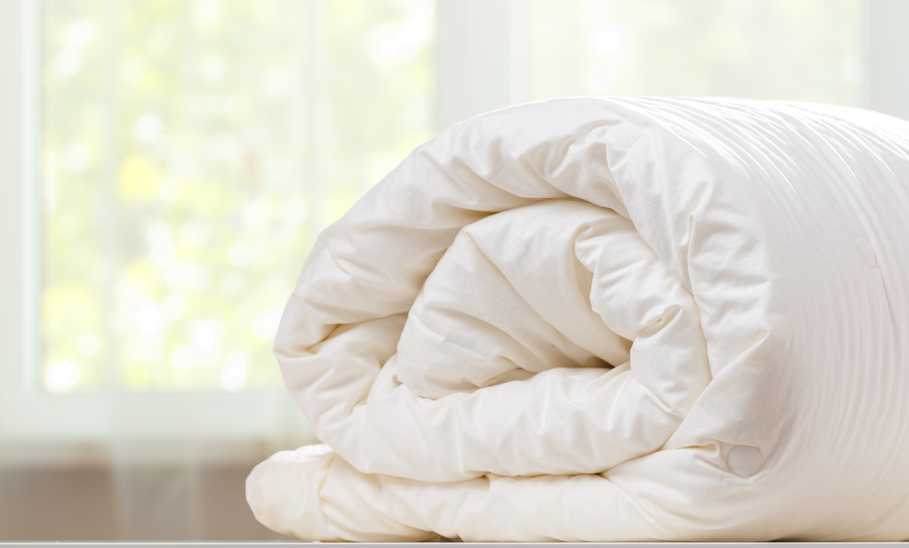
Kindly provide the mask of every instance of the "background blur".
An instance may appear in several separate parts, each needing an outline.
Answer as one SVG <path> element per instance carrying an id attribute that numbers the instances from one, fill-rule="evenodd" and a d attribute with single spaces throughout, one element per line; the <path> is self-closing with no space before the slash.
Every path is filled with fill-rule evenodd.
<path id="1" fill-rule="evenodd" d="M 0 540 L 169 539 L 273 539 L 247 512 L 242 483 L 252 465 L 274 451 L 306 443 L 310 434 L 285 394 L 269 347 L 281 312 L 310 244 L 320 229 L 333 221 L 412 149 L 446 125 L 476 113 L 513 103 L 561 95 L 684 94 L 796 99 L 864 106 L 909 118 L 908 2 L 900 0 L 256 0 L 0 0 L 0 257 L 0 353 Z"/>

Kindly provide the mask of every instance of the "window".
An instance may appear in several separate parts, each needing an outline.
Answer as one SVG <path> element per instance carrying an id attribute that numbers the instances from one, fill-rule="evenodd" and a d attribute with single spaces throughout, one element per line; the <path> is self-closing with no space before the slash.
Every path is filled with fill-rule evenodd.
<path id="1" fill-rule="evenodd" d="M 274 425 L 280 379 L 269 348 L 282 307 L 313 237 L 413 148 L 443 126 L 483 110 L 554 95 L 640 94 L 735 95 L 848 103 L 909 116 L 909 79 L 901 52 L 909 50 L 900 22 L 909 19 L 909 3 L 893 0 L 719 1 L 524 0 L 265 0 L 254 2 L 215 0 L 47 0 L 42 4 L 19 0 L 0 5 L 0 70 L 7 85 L 0 88 L 0 183 L 3 196 L 0 241 L 9 266 L 0 273 L 0 295 L 10 311 L 0 322 L 0 348 L 8 358 L 3 377 L 0 430 L 23 436 L 109 436 L 114 422 L 136 419 L 138 429 L 166 433 L 179 428 L 236 435 L 266 430 Z"/>
<path id="2" fill-rule="evenodd" d="M 270 346 L 282 308 L 306 250 L 319 229 L 345 211 L 365 187 L 431 134 L 432 3 L 381 0 L 325 3 L 285 1 L 98 2 L 49 1 L 43 15 L 43 122 L 41 160 L 44 184 L 43 384 L 54 393 L 114 385 L 130 391 L 204 389 L 239 390 L 278 383 Z"/>

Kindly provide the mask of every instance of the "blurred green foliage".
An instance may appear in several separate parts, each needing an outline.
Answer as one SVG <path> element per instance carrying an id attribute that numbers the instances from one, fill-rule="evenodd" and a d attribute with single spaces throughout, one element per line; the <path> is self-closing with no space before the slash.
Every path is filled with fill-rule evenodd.
<path id="1" fill-rule="evenodd" d="M 45 212 L 45 287 L 42 306 L 46 386 L 54 391 L 115 387 L 137 390 L 247 389 L 277 384 L 280 378 L 269 349 L 281 310 L 315 233 L 346 210 L 365 189 L 431 133 L 434 30 L 432 3 L 397 0 L 294 1 L 52 0 L 45 5 L 43 62 L 43 157 Z"/>

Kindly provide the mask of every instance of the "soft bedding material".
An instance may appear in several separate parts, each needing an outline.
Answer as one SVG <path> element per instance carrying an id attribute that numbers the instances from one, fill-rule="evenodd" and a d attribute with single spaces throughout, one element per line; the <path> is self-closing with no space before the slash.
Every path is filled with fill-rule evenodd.
<path id="1" fill-rule="evenodd" d="M 248 500 L 259 521 L 277 531 L 306 539 L 421 540 L 444 537 L 469 540 L 906 539 L 909 531 L 909 123 L 871 112 L 830 106 L 712 99 L 574 99 L 522 105 L 466 120 L 419 148 L 318 238 L 283 315 L 275 348 L 287 384 L 323 444 L 278 453 L 256 467 L 247 481 Z"/>

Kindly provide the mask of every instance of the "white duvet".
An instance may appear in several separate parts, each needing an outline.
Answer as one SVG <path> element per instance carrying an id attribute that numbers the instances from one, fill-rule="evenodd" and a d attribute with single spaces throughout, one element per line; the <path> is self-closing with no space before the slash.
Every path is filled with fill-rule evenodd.
<path id="1" fill-rule="evenodd" d="M 306 539 L 403 540 L 458 538 L 469 540 L 909 539 L 909 123 L 874 113 L 830 106 L 709 99 L 575 99 L 522 105 L 466 120 L 416 150 L 317 240 L 285 311 L 275 346 L 286 382 L 323 444 L 278 453 L 255 468 L 247 482 L 248 500 L 259 521 L 277 531 Z"/>

